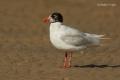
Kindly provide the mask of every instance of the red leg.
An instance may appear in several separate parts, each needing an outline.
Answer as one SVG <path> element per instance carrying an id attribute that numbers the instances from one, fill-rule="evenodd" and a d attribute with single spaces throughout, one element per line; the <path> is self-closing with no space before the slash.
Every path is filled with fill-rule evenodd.
<path id="1" fill-rule="evenodd" d="M 68 55 L 66 51 L 65 53 L 64 60 L 64 68 L 67 68 L 67 64 L 68 60 L 67 61 L 68 57 L 67 59 Z"/>
<path id="2" fill-rule="evenodd" d="M 68 52 L 70 53 L 66 52 L 65 54 L 64 61 L 64 68 L 70 68 L 71 66 L 72 53 L 73 52 Z"/>
<path id="3" fill-rule="evenodd" d="M 72 52 L 69 52 L 69 54 L 68 58 L 69 56 L 68 61 L 68 67 L 71 67 L 71 63 L 72 57 Z"/>

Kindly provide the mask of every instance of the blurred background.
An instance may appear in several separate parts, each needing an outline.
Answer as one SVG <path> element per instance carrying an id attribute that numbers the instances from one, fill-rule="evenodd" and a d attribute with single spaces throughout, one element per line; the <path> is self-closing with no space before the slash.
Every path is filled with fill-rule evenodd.
<path id="1" fill-rule="evenodd" d="M 108 37 L 112 38 L 111 40 L 103 41 L 104 46 L 100 47 L 93 48 L 89 48 L 84 51 L 85 54 L 81 54 L 80 51 L 74 53 L 73 56 L 73 65 L 81 65 L 96 64 L 115 65 L 119 65 L 120 63 L 120 58 L 119 60 L 120 54 L 120 33 L 119 35 L 120 29 L 120 1 L 118 0 L 0 0 L 0 79 L 3 80 L 80 80 L 78 79 L 87 80 L 119 80 L 120 78 L 120 73 L 119 68 L 113 68 L 109 67 L 103 68 L 77 68 L 73 67 L 72 69 L 65 70 L 61 67 L 63 62 L 64 52 L 53 47 L 49 40 L 49 25 L 42 22 L 43 18 L 48 16 L 52 13 L 56 11 L 62 13 L 64 17 L 64 24 L 74 27 L 78 29 L 83 32 L 95 33 L 98 34 L 104 34 Z"/>

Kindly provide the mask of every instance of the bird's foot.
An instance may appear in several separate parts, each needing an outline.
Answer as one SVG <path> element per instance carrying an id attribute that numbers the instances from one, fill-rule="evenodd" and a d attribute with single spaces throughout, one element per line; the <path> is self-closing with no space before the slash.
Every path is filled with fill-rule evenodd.
<path id="1" fill-rule="evenodd" d="M 64 69 L 71 68 L 71 66 L 64 66 Z"/>
<path id="2" fill-rule="evenodd" d="M 67 68 L 71 68 L 71 64 L 67 64 L 69 63 L 66 64 L 65 63 L 63 67 L 66 69 Z"/>

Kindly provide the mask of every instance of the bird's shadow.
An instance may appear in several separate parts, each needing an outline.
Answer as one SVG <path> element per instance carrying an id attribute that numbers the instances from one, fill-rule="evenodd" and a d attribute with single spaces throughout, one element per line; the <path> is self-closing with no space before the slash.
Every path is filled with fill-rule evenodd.
<path id="1" fill-rule="evenodd" d="M 120 65 L 113 65 L 103 64 L 97 65 L 99 64 L 89 64 L 85 65 L 75 65 L 72 67 L 81 68 L 120 68 Z"/>

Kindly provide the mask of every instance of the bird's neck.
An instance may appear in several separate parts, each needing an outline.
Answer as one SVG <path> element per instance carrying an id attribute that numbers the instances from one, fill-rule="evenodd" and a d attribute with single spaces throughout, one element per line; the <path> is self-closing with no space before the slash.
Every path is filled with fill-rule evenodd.
<path id="1" fill-rule="evenodd" d="M 62 23 L 60 22 L 53 22 L 55 23 L 50 23 L 50 28 L 52 28 L 56 29 L 61 27 Z"/>
<path id="2" fill-rule="evenodd" d="M 50 23 L 50 32 L 54 32 L 58 31 L 61 27 L 62 23 L 60 22 L 56 22 L 54 23 Z"/>
<path id="3" fill-rule="evenodd" d="M 58 26 L 63 24 L 60 22 L 53 22 L 55 23 L 50 23 L 50 26 Z"/>

